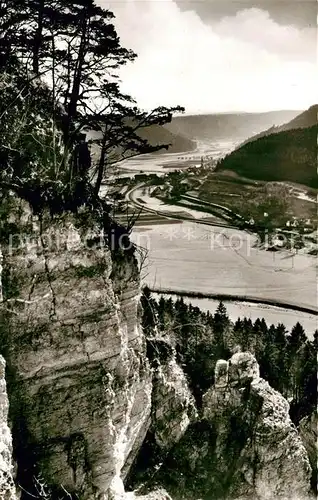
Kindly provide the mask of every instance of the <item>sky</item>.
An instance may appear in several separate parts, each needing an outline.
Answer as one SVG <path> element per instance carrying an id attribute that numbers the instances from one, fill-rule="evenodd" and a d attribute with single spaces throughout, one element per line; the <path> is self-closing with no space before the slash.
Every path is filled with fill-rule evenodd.
<path id="1" fill-rule="evenodd" d="M 169 106 L 180 105 L 186 107 L 186 114 L 240 111 L 252 112 L 285 109 L 302 110 L 317 102 L 318 77 L 317 64 L 317 0 L 263 0 L 258 2 L 250 0 L 199 0 L 195 1 L 177 0 L 97 0 L 100 5 L 113 11 L 116 17 L 114 23 L 124 47 L 132 49 L 138 54 L 138 58 L 121 69 L 122 91 L 131 94 L 136 100 L 141 108 L 150 109 L 160 105 Z"/>

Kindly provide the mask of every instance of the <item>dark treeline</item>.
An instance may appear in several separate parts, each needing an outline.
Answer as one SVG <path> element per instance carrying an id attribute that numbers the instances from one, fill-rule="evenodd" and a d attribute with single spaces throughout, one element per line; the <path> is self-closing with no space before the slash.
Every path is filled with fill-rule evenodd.
<path id="1" fill-rule="evenodd" d="M 317 387 L 316 362 L 317 330 L 314 334 L 314 340 L 310 342 L 299 321 L 289 333 L 283 324 L 268 326 L 264 319 L 259 318 L 254 322 L 247 318 L 240 318 L 234 323 L 230 321 L 224 305 L 221 301 L 214 314 L 202 311 L 197 307 L 185 303 L 182 297 L 176 300 L 162 296 L 157 300 L 152 296 L 150 290 L 145 286 L 142 297 L 143 313 L 142 324 L 148 339 L 155 334 L 166 336 L 176 349 L 178 360 L 188 377 L 189 383 L 198 404 L 200 407 L 203 393 L 214 383 L 214 370 L 216 362 L 219 358 L 227 359 L 238 349 L 247 350 L 253 353 L 259 362 L 261 375 L 265 379 L 290 402 L 290 413 L 292 419 L 297 425 L 301 418 L 311 413 L 316 405 Z"/>
<path id="2" fill-rule="evenodd" d="M 290 309 L 296 311 L 304 312 L 310 314 L 316 314 L 316 309 L 312 307 L 308 307 L 277 299 L 267 299 L 244 295 L 246 296 L 232 294 L 212 293 L 192 291 L 172 290 L 174 289 L 150 287 L 150 292 L 161 294 L 176 295 L 180 297 L 184 297 L 200 299 L 205 298 L 217 300 L 221 302 L 224 301 L 247 302 L 259 304 L 266 304 L 272 306 L 278 307 L 282 307 L 286 309 Z"/>

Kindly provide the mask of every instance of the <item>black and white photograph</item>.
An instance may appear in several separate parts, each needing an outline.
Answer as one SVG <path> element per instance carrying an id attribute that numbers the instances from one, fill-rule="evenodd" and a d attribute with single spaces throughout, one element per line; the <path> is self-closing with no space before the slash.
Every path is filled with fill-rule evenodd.
<path id="1" fill-rule="evenodd" d="M 318 312 L 317 289 L 318 220 L 317 134 L 318 130 L 317 0 L 0 0 L 0 500 L 314 500 L 317 496 L 317 370 Z"/>

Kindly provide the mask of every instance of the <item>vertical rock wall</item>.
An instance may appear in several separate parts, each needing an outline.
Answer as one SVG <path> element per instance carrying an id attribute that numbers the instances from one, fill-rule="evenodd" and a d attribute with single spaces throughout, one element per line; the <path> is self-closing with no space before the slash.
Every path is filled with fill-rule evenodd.
<path id="1" fill-rule="evenodd" d="M 147 347 L 140 325 L 139 293 L 140 289 L 138 268 L 133 252 L 111 251 L 91 231 L 89 235 L 74 226 L 74 221 L 65 217 L 46 225 L 30 219 L 26 223 L 32 228 L 33 240 L 18 239 L 18 245 L 4 248 L 3 269 L 3 301 L 0 308 L 1 322 L 0 341 L 8 363 L 10 401 L 16 459 L 19 466 L 19 480 L 27 489 L 32 487 L 32 478 L 40 474 L 57 495 L 59 488 L 78 493 L 83 500 L 117 500 L 135 498 L 186 499 L 272 500 L 281 499 L 308 500 L 311 470 L 305 449 L 294 426 L 290 420 L 288 402 L 259 376 L 259 366 L 250 353 L 237 353 L 228 361 L 220 360 L 216 365 L 215 384 L 204 396 L 202 414 L 200 420 L 184 374 L 176 362 L 174 349 L 162 339 L 148 339 Z M 155 476 L 154 491 L 143 497 L 124 491 L 123 483 L 141 448 L 148 430 L 165 460 Z M 8 403 L 5 390 L 3 361 L 0 357 L 0 499 L 15 500 L 12 476 L 10 433 L 7 424 Z M 161 484 L 168 490 L 157 489 Z"/>
<path id="2" fill-rule="evenodd" d="M 7 301 L 2 320 L 6 325 L 7 360 L 10 368 L 10 395 L 17 457 L 21 481 L 27 481 L 40 470 L 47 483 L 81 493 L 83 499 L 114 498 L 122 489 L 123 468 L 129 469 L 127 458 L 133 459 L 134 451 L 140 447 L 150 423 L 151 397 L 151 373 L 145 354 L 145 344 L 138 320 L 139 278 L 136 261 L 131 253 L 111 255 L 109 249 L 97 244 L 92 248 L 93 238 L 85 239 L 69 220 L 48 223 L 47 229 L 34 225 L 32 242 L 4 252 L 4 269 L 17 290 Z"/>
<path id="3" fill-rule="evenodd" d="M 216 365 L 214 386 L 204 395 L 201 418 L 189 425 L 184 435 L 167 456 L 160 470 L 147 486 L 150 490 L 155 485 L 160 485 L 165 488 L 174 500 L 195 500 L 199 498 L 203 500 L 309 500 L 310 496 L 310 479 L 311 471 L 307 454 L 295 427 L 290 419 L 288 402 L 264 380 L 259 375 L 259 365 L 251 353 L 237 353 L 229 361 L 219 360 Z"/>
<path id="4" fill-rule="evenodd" d="M 197 415 L 194 398 L 190 390 L 184 373 L 181 368 L 177 363 L 174 354 L 173 357 L 165 363 L 159 364 L 154 373 L 152 405 L 152 429 L 155 440 L 157 444 L 162 451 L 166 451 L 173 447 L 182 437 L 186 431 L 190 423 L 196 419 Z"/>
<path id="5" fill-rule="evenodd" d="M 16 494 L 13 479 L 12 450 L 12 445 L 11 434 L 7 423 L 8 417 L 8 399 L 6 391 L 5 374 L 5 362 L 2 356 L 0 356 L 0 496 L 1 500 L 16 500 Z"/>
<path id="6" fill-rule="evenodd" d="M 252 354 L 240 352 L 233 355 L 229 362 L 219 361 L 216 367 L 215 384 L 204 396 L 204 418 L 215 425 L 216 436 L 215 451 L 220 471 L 232 470 L 232 477 L 228 485 L 228 498 L 283 499 L 305 500 L 309 498 L 311 471 L 306 451 L 296 430 L 289 416 L 289 405 L 282 395 L 270 387 L 268 383 L 259 376 L 259 366 Z M 231 440 L 237 440 L 236 447 L 231 447 Z"/>
<path id="7" fill-rule="evenodd" d="M 306 417 L 301 420 L 299 426 L 299 430 L 300 436 L 305 447 L 307 451 L 311 466 L 312 470 L 312 476 L 311 481 L 313 489 L 317 492 L 317 472 L 318 438 L 318 422 L 317 411 Z"/>

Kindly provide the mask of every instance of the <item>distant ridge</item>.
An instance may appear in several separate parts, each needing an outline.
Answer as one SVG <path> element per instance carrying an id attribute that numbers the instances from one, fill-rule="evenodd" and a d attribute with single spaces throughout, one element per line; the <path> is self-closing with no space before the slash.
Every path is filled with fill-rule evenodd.
<path id="1" fill-rule="evenodd" d="M 262 115 L 280 113 L 295 113 L 296 115 L 303 112 L 303 110 L 278 110 L 260 111 L 256 111 L 254 112 L 242 110 L 240 111 L 229 111 L 207 112 L 196 112 L 198 113 L 193 112 L 187 113 L 186 111 L 183 113 L 176 116 L 177 117 L 203 116 L 209 116 L 230 115 Z"/>
<path id="2" fill-rule="evenodd" d="M 174 117 L 171 123 L 165 125 L 164 128 L 175 134 L 186 137 L 190 139 L 227 140 L 235 139 L 236 140 L 244 140 L 251 136 L 260 132 L 274 125 L 280 125 L 296 117 L 300 111 L 284 111 L 275 111 L 260 113 L 229 113 L 190 115 L 185 115 Z"/>
<path id="3" fill-rule="evenodd" d="M 142 128 L 138 131 L 138 135 L 143 139 L 145 139 L 153 146 L 164 144 L 170 145 L 167 149 L 163 149 L 155 153 L 156 154 L 164 153 L 168 151 L 170 153 L 181 153 L 189 151 L 193 151 L 196 147 L 196 143 L 190 139 L 177 134 L 172 133 L 161 125 L 151 125 L 151 126 Z M 101 137 L 101 133 L 93 131 L 89 131 L 87 134 L 89 140 L 95 140 Z M 118 146 L 113 153 L 115 157 L 118 153 L 118 160 L 121 160 L 121 150 Z M 94 145 L 92 147 L 92 154 L 96 156 L 98 150 L 98 146 Z"/>
<path id="4" fill-rule="evenodd" d="M 249 142 L 251 142 L 268 135 L 285 131 L 301 128 L 305 128 L 315 126 L 318 122 L 318 105 L 316 104 L 309 108 L 305 111 L 299 114 L 294 118 L 290 121 L 279 126 L 274 126 L 255 135 L 249 138 L 241 144 L 241 146 Z"/>
<path id="5" fill-rule="evenodd" d="M 289 122 L 285 124 L 280 127 L 280 131 L 284 131 L 299 128 L 305 128 L 313 126 L 318 123 L 318 104 L 315 104 L 305 111 L 297 116 Z"/>
<path id="6" fill-rule="evenodd" d="M 171 144 L 168 149 L 168 153 L 179 153 L 189 151 L 193 151 L 196 147 L 196 143 L 190 139 L 179 134 L 172 132 L 165 127 L 158 125 L 152 125 L 152 126 L 140 129 L 139 136 L 144 139 L 147 139 L 151 145 L 166 144 Z M 163 149 L 156 154 L 161 153 L 167 152 L 167 150 Z"/>

